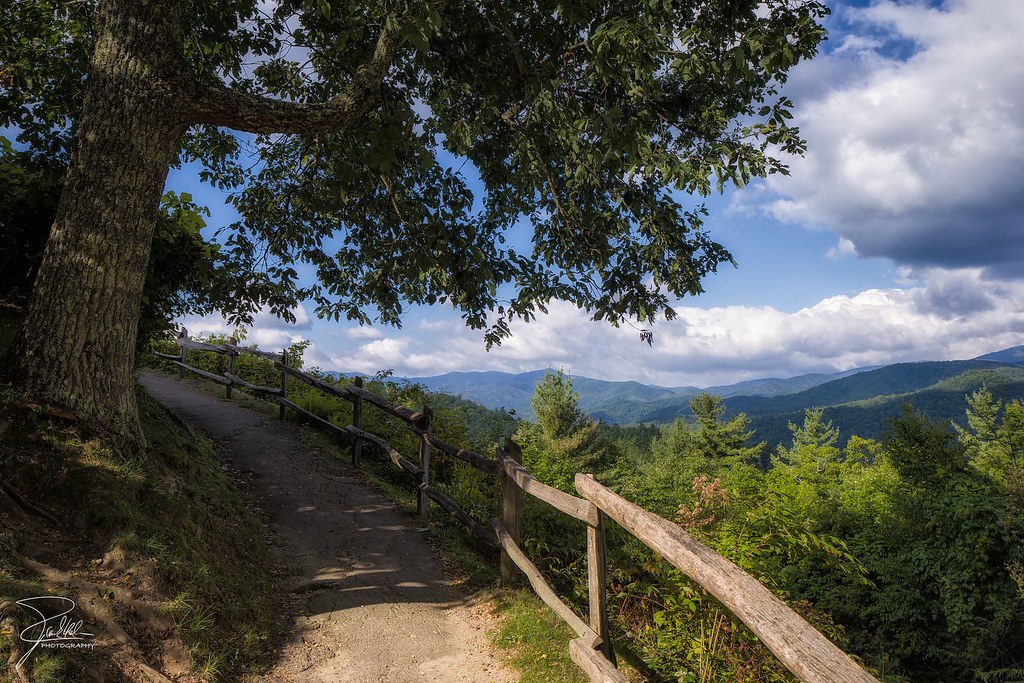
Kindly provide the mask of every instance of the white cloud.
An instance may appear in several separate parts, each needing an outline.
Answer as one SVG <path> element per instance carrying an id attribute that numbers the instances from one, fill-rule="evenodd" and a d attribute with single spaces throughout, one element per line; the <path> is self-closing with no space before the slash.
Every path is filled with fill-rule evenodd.
<path id="1" fill-rule="evenodd" d="M 384 338 L 344 351 L 344 362 L 336 368 L 371 373 L 390 367 L 398 376 L 430 376 L 448 372 L 487 369 L 514 372 L 562 366 L 574 374 L 612 380 L 634 380 L 663 385 L 715 385 L 751 378 L 844 370 L 862 366 L 922 360 L 961 359 L 1024 343 L 1024 312 L 1018 304 L 1024 297 L 1024 283 L 987 278 L 981 269 L 905 271 L 907 287 L 866 290 L 852 296 L 833 296 L 791 314 L 771 307 L 732 306 L 709 308 L 678 306 L 678 320 L 656 324 L 653 349 L 640 341 L 637 329 L 592 322 L 571 304 L 553 303 L 548 314 L 529 324 L 514 324 L 514 337 L 487 353 L 480 334 L 452 321 L 445 330 L 383 331 Z"/>
<path id="2" fill-rule="evenodd" d="M 455 318 L 401 330 L 383 328 L 344 328 L 341 334 L 313 333 L 314 341 L 303 355 L 307 366 L 371 374 L 390 368 L 399 376 L 431 376 L 454 371 L 501 370 L 513 373 L 549 367 L 563 367 L 575 374 L 610 380 L 634 380 L 668 386 L 724 384 L 745 379 L 843 370 L 862 366 L 922 360 L 961 359 L 1024 343 L 1024 282 L 988 277 L 983 269 L 901 269 L 901 287 L 868 289 L 854 295 L 832 296 L 790 314 L 772 307 L 734 306 L 706 308 L 690 305 L 677 306 L 678 320 L 656 324 L 653 348 L 640 341 L 638 329 L 592 322 L 570 303 L 551 303 L 548 314 L 529 324 L 515 323 L 514 336 L 488 353 L 480 332 L 467 329 Z M 266 327 L 252 327 L 246 339 L 265 349 L 279 349 L 302 338 L 297 328 L 263 316 Z M 184 320 L 193 335 L 208 331 L 228 334 L 232 330 L 219 318 Z"/>
<path id="3" fill-rule="evenodd" d="M 312 330 L 313 321 L 302 304 L 290 310 L 296 321 L 288 322 L 271 314 L 268 309 L 263 308 L 254 315 L 252 325 L 242 328 L 230 325 L 218 314 L 203 316 L 188 316 L 178 320 L 177 324 L 185 326 L 192 338 L 211 334 L 222 334 L 227 335 L 240 334 L 246 343 L 253 343 L 264 349 L 275 350 L 291 344 L 304 338 L 297 332 Z"/>
<path id="4" fill-rule="evenodd" d="M 826 253 L 826 257 L 833 260 L 838 260 L 857 255 L 856 247 L 853 242 L 845 238 L 840 238 L 835 246 L 831 247 Z"/>
<path id="5" fill-rule="evenodd" d="M 1024 273 L 1024 93 L 1024 3 L 1001 0 L 951 0 L 939 8 L 918 3 L 878 2 L 869 7 L 844 9 L 844 17 L 858 32 L 839 37 L 840 47 L 795 72 L 793 89 L 805 98 L 796 117 L 808 142 L 807 156 L 791 162 L 792 175 L 768 180 L 774 200 L 747 193 L 738 201 L 759 204 L 777 219 L 836 230 L 862 256 L 883 256 L 916 266 L 989 267 L 996 273 Z M 897 41 L 913 45 L 912 54 L 904 59 L 880 47 Z"/>
<path id="6" fill-rule="evenodd" d="M 372 327 L 355 327 L 351 328 L 347 328 L 343 333 L 350 339 L 356 340 L 363 339 L 381 339 L 384 335 L 380 330 Z"/>

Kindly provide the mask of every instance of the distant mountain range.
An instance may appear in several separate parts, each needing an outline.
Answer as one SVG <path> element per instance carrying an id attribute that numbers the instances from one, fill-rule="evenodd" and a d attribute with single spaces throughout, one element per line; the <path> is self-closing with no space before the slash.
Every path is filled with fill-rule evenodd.
<path id="1" fill-rule="evenodd" d="M 1024 346 L 1017 346 L 967 360 L 914 362 L 864 368 L 830 374 L 807 374 L 789 378 L 768 378 L 710 387 L 665 387 L 630 381 L 607 381 L 572 375 L 573 387 L 580 394 L 579 406 L 588 414 L 607 423 L 667 423 L 690 416 L 689 401 L 702 390 L 723 397 L 728 415 L 745 413 L 757 439 L 773 445 L 789 440 L 788 423 L 800 421 L 806 408 L 822 408 L 827 419 L 840 429 L 843 444 L 852 433 L 867 438 L 879 438 L 889 420 L 899 414 L 901 404 L 908 402 L 931 417 L 963 423 L 967 396 L 984 385 L 1001 400 L 1024 398 Z M 526 419 L 535 419 L 529 402 L 536 384 L 550 369 L 514 374 L 494 371 L 449 373 L 437 376 L 407 378 L 429 390 L 455 395 L 492 409 L 505 408 Z"/>
<path id="2" fill-rule="evenodd" d="M 874 369 L 861 368 L 833 374 L 809 374 L 788 378 L 769 378 L 743 381 L 738 383 L 704 388 L 692 386 L 670 388 L 630 381 L 607 381 L 572 375 L 573 388 L 580 394 L 580 407 L 590 415 L 607 422 L 627 423 L 636 422 L 669 422 L 678 417 L 680 410 L 688 411 L 689 399 L 703 391 L 727 398 L 738 397 L 771 397 L 796 394 L 832 381 Z M 407 378 L 411 382 L 420 384 L 432 391 L 458 395 L 492 409 L 506 408 L 527 419 L 534 419 L 530 401 L 536 384 L 551 368 L 516 374 L 494 371 L 470 372 L 454 372 L 437 376 Z"/>
<path id="3" fill-rule="evenodd" d="M 772 444 L 787 440 L 789 421 L 799 421 L 807 407 L 821 407 L 843 434 L 878 438 L 889 418 L 898 414 L 901 404 L 908 401 L 933 417 L 963 422 L 966 396 L 984 385 L 1003 399 L 1024 398 L 1024 345 L 979 356 L 973 360 L 905 363 L 826 374 L 810 374 L 789 378 L 767 378 L 714 387 L 663 387 L 630 381 L 612 382 L 573 375 L 573 386 L 580 396 L 580 407 L 595 418 L 610 423 L 667 423 L 689 415 L 689 399 L 703 390 L 723 397 L 729 414 L 745 413 L 758 438 Z M 528 420 L 534 417 L 529 403 L 536 384 L 549 369 L 514 374 L 499 372 L 458 372 L 430 377 L 408 378 L 428 389 L 458 395 L 489 408 L 509 408 Z"/>

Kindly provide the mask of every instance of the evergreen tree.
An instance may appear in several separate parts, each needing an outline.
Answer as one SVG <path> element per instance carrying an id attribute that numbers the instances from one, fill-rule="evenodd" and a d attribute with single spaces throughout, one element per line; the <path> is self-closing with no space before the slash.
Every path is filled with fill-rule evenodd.
<path id="1" fill-rule="evenodd" d="M 983 387 L 967 398 L 967 429 L 955 425 L 959 436 L 973 464 L 982 471 L 1003 481 L 1020 480 L 1024 462 L 1024 402 L 1019 399 L 1006 404 L 995 398 L 987 388 Z"/>
<path id="2" fill-rule="evenodd" d="M 547 373 L 536 385 L 531 404 L 538 418 L 538 424 L 522 423 L 516 434 L 516 440 L 522 448 L 524 463 L 541 481 L 566 491 L 574 491 L 574 477 L 577 472 L 598 473 L 617 460 L 619 454 L 615 446 L 604 434 L 600 425 L 580 410 L 578 404 L 579 394 L 573 390 L 571 378 L 559 370 L 553 373 Z"/>
<path id="3" fill-rule="evenodd" d="M 841 471 L 841 451 L 835 446 L 839 439 L 839 430 L 823 419 L 823 411 L 819 409 L 807 409 L 801 426 L 792 422 L 788 425 L 792 435 L 790 448 L 780 446 L 769 477 L 770 485 L 787 490 L 792 497 L 792 511 L 804 520 L 816 520 L 820 523 L 833 517 L 837 511 Z"/>
<path id="4" fill-rule="evenodd" d="M 545 436 L 550 439 L 562 439 L 577 433 L 592 421 L 578 408 L 579 394 L 573 388 L 572 379 L 559 368 L 556 372 L 547 372 L 537 384 L 531 400 L 531 405 Z"/>
<path id="5" fill-rule="evenodd" d="M 707 458 L 710 462 L 709 466 L 714 474 L 722 470 L 728 470 L 737 465 L 756 463 L 765 446 L 763 443 L 748 445 L 754 436 L 754 430 L 747 430 L 746 415 L 741 414 L 725 419 L 726 408 L 721 397 L 702 392 L 693 398 L 689 405 L 695 419 L 695 428 L 691 445 L 692 451 L 700 457 Z"/>

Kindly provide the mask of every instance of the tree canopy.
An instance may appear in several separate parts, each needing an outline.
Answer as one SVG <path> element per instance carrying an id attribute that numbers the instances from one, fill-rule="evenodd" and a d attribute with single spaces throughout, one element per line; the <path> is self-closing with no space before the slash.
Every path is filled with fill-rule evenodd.
<path id="1" fill-rule="evenodd" d="M 230 269 L 248 275 L 228 313 L 243 320 L 262 305 L 287 318 L 298 303 L 311 300 L 322 317 L 398 324 L 408 304 L 451 304 L 493 344 L 509 334 L 513 318 L 531 319 L 553 299 L 566 300 L 613 324 L 674 316 L 673 299 L 702 291 L 702 279 L 732 256 L 704 230 L 702 197 L 720 187 L 787 170 L 781 156 L 804 150 L 781 89 L 789 68 L 814 54 L 825 33 L 819 22 L 828 11 L 820 0 L 514 1 L 507 0 L 353 3 L 328 0 L 145 2 L 16 0 L 16 9 L 0 20 L 0 127 L 12 127 L 35 154 L 69 161 L 68 177 L 20 337 L 16 377 L 30 395 L 72 408 L 122 432 L 137 432 L 130 395 L 132 355 L 148 257 L 169 166 L 197 161 L 204 179 L 229 192 L 243 219 L 226 234 L 220 255 Z M 509 235 L 520 224 L 531 234 L 527 244 Z"/>
<path id="2" fill-rule="evenodd" d="M 803 145 L 789 121 L 789 102 L 777 92 L 788 68 L 814 52 L 824 33 L 817 22 L 826 11 L 820 2 L 508 2 L 348 3 L 291 1 L 273 4 L 192 2 L 183 16 L 181 56 L 200 116 L 183 140 L 179 161 L 198 159 L 205 165 L 204 177 L 229 191 L 243 218 L 226 239 L 235 267 L 253 272 L 246 296 L 283 314 L 301 300 L 315 300 L 320 315 L 397 324 L 407 303 L 455 305 L 473 327 L 488 327 L 489 342 L 507 334 L 511 317 L 530 317 L 553 298 L 569 300 L 614 323 L 626 317 L 650 323 L 661 313 L 671 316 L 670 298 L 701 291 L 701 278 L 731 256 L 702 229 L 702 206 L 683 197 L 709 194 L 715 186 L 785 170 L 768 149 L 799 153 Z M 5 78 L 0 124 L 19 126 L 21 138 L 40 151 L 65 153 L 73 136 L 95 13 L 93 4 L 26 1 L 0 52 Z M 315 104 L 343 96 L 387 40 L 392 51 L 375 106 L 346 129 L 334 132 Z M 530 246 L 508 245 L 503 236 L 521 220 L 533 226 Z M 297 106 L 276 112 L 258 94 Z M 230 129 L 254 131 L 255 136 L 236 137 Z M 305 264 L 318 278 L 300 278 Z M 478 174 L 483 192 L 470 191 Z"/>

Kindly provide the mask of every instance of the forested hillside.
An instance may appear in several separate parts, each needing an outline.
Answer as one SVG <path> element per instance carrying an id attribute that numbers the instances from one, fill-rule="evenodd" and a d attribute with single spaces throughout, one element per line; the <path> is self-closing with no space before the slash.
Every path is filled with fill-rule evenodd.
<path id="1" fill-rule="evenodd" d="M 1024 397 L 1024 366 L 1005 361 L 1024 357 L 1020 347 L 993 353 L 974 360 L 906 363 L 829 375 L 813 374 L 784 379 L 770 378 L 707 388 L 706 393 L 722 397 L 727 416 L 745 414 L 758 439 L 774 447 L 789 437 L 789 422 L 799 422 L 807 408 L 818 408 L 841 431 L 840 447 L 851 433 L 868 438 L 881 438 L 884 423 L 899 414 L 901 404 L 908 401 L 932 417 L 964 425 L 967 395 L 984 387 L 1004 401 Z M 612 382 L 573 376 L 573 387 L 579 393 L 578 407 L 594 419 L 610 424 L 668 424 L 680 418 L 693 419 L 690 402 L 701 390 L 695 387 L 668 388 L 632 382 Z M 530 403 L 534 385 L 550 370 L 516 374 L 497 372 L 456 373 L 409 380 L 432 391 L 458 395 L 489 408 L 504 408 L 525 419 L 536 419 Z"/>
<path id="2" fill-rule="evenodd" d="M 881 417 L 891 402 L 858 406 L 866 423 L 881 418 L 872 430 L 884 433 L 878 440 L 839 431 L 822 410 L 806 410 L 792 421 L 780 446 L 769 448 L 743 415 L 729 415 L 723 399 L 703 392 L 690 400 L 691 418 L 660 427 L 652 439 L 651 426 L 609 427 L 594 422 L 581 411 L 570 378 L 554 373 L 538 384 L 533 403 L 539 423 L 523 423 L 516 433 L 528 467 L 551 484 L 570 490 L 569 471 L 594 471 L 630 499 L 670 519 L 762 581 L 848 651 L 853 652 L 886 681 L 1018 681 L 1024 677 L 1024 419 L 1024 402 L 1000 400 L 995 390 L 979 389 L 964 397 L 964 388 L 980 383 L 1019 393 L 1024 368 L 972 369 L 926 386 L 927 379 L 950 374 L 948 366 L 917 368 L 923 406 L 901 405 L 893 417 Z M 617 564 L 614 607 L 620 625 L 665 680 L 777 680 L 779 665 L 699 588 L 614 530 L 608 544 Z M 582 551 L 572 534 L 537 512 L 548 528 L 534 543 L 547 554 L 546 569 L 563 579 L 566 591 L 581 579 L 576 569 Z M 962 427 L 954 431 L 946 420 L 929 418 L 927 411 L 954 397 L 963 404 Z"/>
<path id="3" fill-rule="evenodd" d="M 822 407 L 824 417 L 840 428 L 843 435 L 856 434 L 863 437 L 876 439 L 881 437 L 888 421 L 898 416 L 903 404 L 908 403 L 935 419 L 965 426 L 966 420 L 967 396 L 985 387 L 1000 400 L 1012 400 L 1024 397 L 1024 368 L 1002 365 L 993 368 L 990 364 L 956 374 L 915 391 L 885 394 L 834 405 L 809 403 L 807 407 Z M 748 416 L 750 425 L 760 438 L 771 444 L 781 443 L 788 435 L 788 423 L 801 420 L 803 409 L 794 406 L 789 412 L 766 412 L 759 414 L 753 411 Z M 738 414 L 740 407 L 727 400 L 729 414 Z M 847 436 L 840 440 L 840 446 L 845 445 Z"/>

